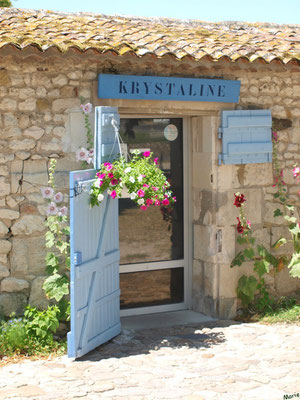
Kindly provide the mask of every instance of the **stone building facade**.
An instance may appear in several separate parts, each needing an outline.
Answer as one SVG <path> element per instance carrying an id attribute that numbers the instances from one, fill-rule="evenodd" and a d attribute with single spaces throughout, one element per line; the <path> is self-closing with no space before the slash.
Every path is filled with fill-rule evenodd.
<path id="1" fill-rule="evenodd" d="M 188 308 L 214 316 L 231 317 L 235 315 L 238 305 L 236 294 L 237 281 L 241 275 L 251 271 L 250 265 L 232 269 L 228 266 L 239 249 L 236 243 L 236 223 L 237 211 L 233 206 L 234 192 L 243 192 L 247 199 L 247 212 L 257 238 L 267 248 L 287 230 L 284 219 L 272 217 L 275 208 L 272 163 L 237 165 L 218 165 L 218 154 L 221 150 L 221 141 L 217 138 L 221 110 L 240 109 L 270 109 L 279 140 L 278 155 L 291 198 L 299 204 L 298 187 L 290 170 L 300 159 L 300 58 L 296 48 L 287 55 L 275 54 L 272 62 L 262 55 L 252 61 L 242 56 L 235 60 L 230 56 L 217 59 L 211 56 L 175 58 L 176 52 L 159 55 L 154 52 L 136 56 L 134 50 L 122 53 L 112 50 L 102 53 L 93 49 L 82 51 L 75 44 L 63 52 L 51 44 L 45 52 L 32 41 L 26 46 L 17 45 L 11 32 L 11 40 L 0 48 L 0 232 L 0 309 L 6 316 L 15 311 L 20 314 L 27 303 L 44 308 L 48 303 L 41 288 L 45 274 L 45 215 L 46 205 L 40 191 L 41 185 L 47 185 L 49 158 L 57 158 L 56 185 L 68 197 L 68 172 L 81 168 L 75 158 L 75 151 L 85 143 L 84 119 L 80 109 L 80 96 L 93 104 L 117 106 L 121 115 L 181 115 L 187 120 L 190 207 L 189 214 L 190 245 L 189 278 L 190 295 Z M 97 78 L 99 73 L 225 79 L 241 81 L 240 101 L 236 104 L 195 102 L 173 102 L 126 100 L 100 100 L 97 95 Z M 279 296 L 294 293 L 300 289 L 300 279 L 290 277 L 288 269 L 276 273 L 272 270 L 266 280 L 271 292 Z M 26 20 L 25 29 L 29 29 L 30 14 L 14 10 L 20 21 Z M 0 14 L 1 21 L 10 20 L 9 10 Z M 294 37 L 300 34 L 300 27 L 291 27 Z M 217 234 L 222 231 L 222 243 L 217 243 Z M 43 15 L 33 12 L 33 16 L 43 19 Z M 272 32 L 284 27 L 269 27 Z M 276 249 L 275 255 L 286 250 Z M 205 42 L 205 34 L 198 40 Z M 53 30 L 61 28 L 55 23 Z M 56 42 L 49 36 L 50 44 Z M 139 26 L 139 20 L 131 22 Z M 1 31 L 7 33 L 7 26 Z M 251 51 L 255 54 L 254 44 Z"/>

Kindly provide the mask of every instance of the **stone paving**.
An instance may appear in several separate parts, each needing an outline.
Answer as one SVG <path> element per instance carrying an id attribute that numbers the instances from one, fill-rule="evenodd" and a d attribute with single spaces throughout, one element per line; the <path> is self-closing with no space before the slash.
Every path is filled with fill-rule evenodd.
<path id="1" fill-rule="evenodd" d="M 50 360 L 28 361 L 4 366 L 0 371 L 0 399 L 8 399 L 65 400 L 81 398 L 88 400 L 106 399 L 111 400 L 151 400 L 161 399 L 208 400 L 212 399 L 233 400 L 243 399 L 252 400 L 296 398 L 300 397 L 300 350 L 299 346 L 300 326 L 283 324 L 270 326 L 258 324 L 241 324 L 230 321 L 216 321 L 203 324 L 136 331 L 124 331 L 121 335 L 82 358 L 77 360 L 70 360 L 66 356 Z"/>

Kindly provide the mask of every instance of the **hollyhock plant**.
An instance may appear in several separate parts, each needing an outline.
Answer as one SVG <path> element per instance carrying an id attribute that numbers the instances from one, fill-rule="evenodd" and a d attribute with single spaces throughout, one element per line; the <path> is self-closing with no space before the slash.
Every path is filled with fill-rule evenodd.
<path id="1" fill-rule="evenodd" d="M 42 188 L 41 190 L 43 198 L 47 199 L 51 199 L 53 197 L 54 191 L 51 187 L 45 187 L 47 188 Z"/>
<path id="2" fill-rule="evenodd" d="M 241 207 L 241 206 L 246 200 L 244 195 L 239 193 L 236 193 L 234 194 L 235 198 L 234 205 L 237 207 Z"/>
<path id="3" fill-rule="evenodd" d="M 113 198 L 121 198 L 125 190 L 127 194 L 141 209 L 145 211 L 151 206 L 159 206 L 165 209 L 171 208 L 176 201 L 170 189 L 170 184 L 161 170 L 157 167 L 157 163 L 153 161 L 151 152 L 147 151 L 141 153 L 134 150 L 132 160 L 126 161 L 124 157 L 118 159 L 111 163 L 107 162 L 103 163 L 100 170 L 96 174 L 96 179 L 92 186 L 90 200 L 91 206 L 99 205 L 104 199 L 104 193 L 106 192 Z"/>

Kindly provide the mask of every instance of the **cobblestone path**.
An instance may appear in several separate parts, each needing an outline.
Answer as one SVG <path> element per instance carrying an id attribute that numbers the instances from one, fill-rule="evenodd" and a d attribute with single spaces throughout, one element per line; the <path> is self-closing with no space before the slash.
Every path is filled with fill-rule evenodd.
<path id="1" fill-rule="evenodd" d="M 69 360 L 66 356 L 52 360 L 29 361 L 7 365 L 0 369 L 0 399 L 70 400 L 80 398 L 88 400 L 108 399 L 113 400 L 175 399 L 194 400 L 209 399 L 233 400 L 238 399 L 273 400 L 298 397 L 283 397 L 288 395 L 300 396 L 300 326 L 292 325 L 280 325 L 240 324 L 229 321 L 215 321 L 203 325 L 142 330 L 134 332 L 126 331 L 112 341 L 102 346 L 79 360 Z"/>

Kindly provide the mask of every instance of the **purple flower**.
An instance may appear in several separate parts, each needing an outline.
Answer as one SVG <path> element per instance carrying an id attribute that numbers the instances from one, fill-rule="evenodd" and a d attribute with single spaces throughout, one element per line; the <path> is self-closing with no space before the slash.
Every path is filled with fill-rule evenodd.
<path id="1" fill-rule="evenodd" d="M 92 109 L 92 104 L 90 103 L 86 103 L 85 105 L 81 104 L 80 107 L 82 110 L 84 114 L 88 114 L 91 113 Z"/>
<path id="2" fill-rule="evenodd" d="M 50 187 L 45 187 L 47 188 L 42 188 L 41 190 L 43 198 L 47 199 L 51 199 L 54 193 L 54 190 Z"/>
<path id="3" fill-rule="evenodd" d="M 60 192 L 59 192 L 55 194 L 54 197 L 54 201 L 57 203 L 59 203 L 63 201 L 63 194 Z"/>
<path id="4" fill-rule="evenodd" d="M 55 202 L 51 202 L 48 207 L 47 211 L 47 215 L 57 215 L 57 212 L 58 210 L 56 205 Z"/>

